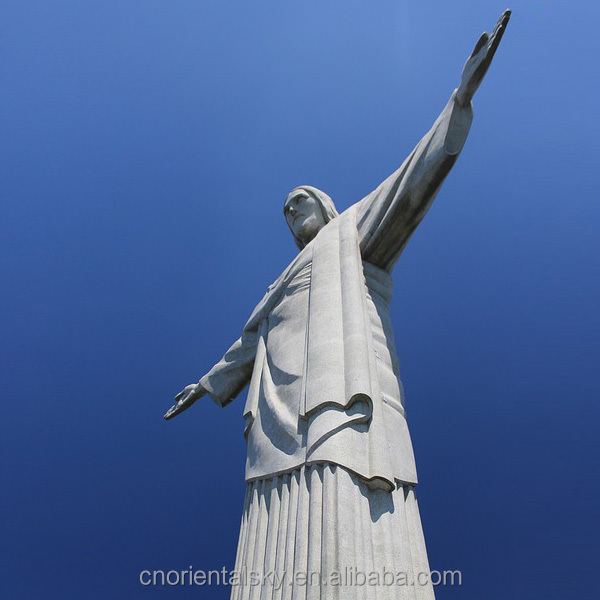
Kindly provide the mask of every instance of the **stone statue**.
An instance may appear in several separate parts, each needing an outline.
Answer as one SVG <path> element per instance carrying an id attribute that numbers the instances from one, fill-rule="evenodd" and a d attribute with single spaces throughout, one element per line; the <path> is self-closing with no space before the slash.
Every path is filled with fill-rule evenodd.
<path id="1" fill-rule="evenodd" d="M 434 599 L 415 491 L 417 475 L 407 423 L 389 308 L 392 290 L 391 271 L 414 230 L 422 220 L 464 145 L 472 119 L 471 101 L 489 67 L 511 16 L 509 9 L 503 13 L 491 34 L 483 33 L 463 69 L 461 83 L 434 124 L 399 169 L 362 200 L 339 215 L 329 195 L 306 184 L 291 191 L 284 202 L 284 216 L 300 251 L 256 306 L 237 341 L 205 376 L 179 393 L 165 419 L 175 417 L 207 393 L 221 407 L 229 403 L 249 384 L 244 414 L 248 451 L 246 467 L 247 490 L 235 568 L 238 573 L 254 571 L 262 576 L 272 572 L 286 581 L 280 590 L 247 584 L 233 587 L 231 598 L 373 598 Z M 370 585 L 360 586 L 359 573 L 374 574 Z M 394 573 L 395 585 L 384 584 L 384 572 Z"/>

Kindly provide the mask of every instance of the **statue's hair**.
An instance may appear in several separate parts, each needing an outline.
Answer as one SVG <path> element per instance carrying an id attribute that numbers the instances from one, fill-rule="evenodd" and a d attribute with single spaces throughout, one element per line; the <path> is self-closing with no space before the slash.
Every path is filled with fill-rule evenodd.
<path id="1" fill-rule="evenodd" d="M 339 215 L 339 214 L 330 196 L 324 192 L 312 186 L 304 185 L 295 188 L 288 194 L 288 198 L 296 193 L 300 191 L 304 192 L 315 200 L 320 209 L 326 224 Z M 300 249 L 304 248 L 305 244 L 292 232 L 296 244 Z"/>

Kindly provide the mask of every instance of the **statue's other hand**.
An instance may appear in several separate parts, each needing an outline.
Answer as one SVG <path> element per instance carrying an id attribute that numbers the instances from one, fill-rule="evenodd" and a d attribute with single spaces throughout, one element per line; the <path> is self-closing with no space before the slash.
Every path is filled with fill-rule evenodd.
<path id="1" fill-rule="evenodd" d="M 205 394 L 206 390 L 199 384 L 192 384 L 187 386 L 178 394 L 174 397 L 175 403 L 167 412 L 164 416 L 164 420 L 168 420 L 184 411 L 190 407 L 201 397 Z"/>
<path id="2" fill-rule="evenodd" d="M 460 104 L 464 105 L 468 105 L 483 79 L 489 67 L 503 35 L 511 15 L 511 11 L 508 8 L 500 17 L 491 34 L 484 32 L 480 37 L 473 51 L 467 60 L 463 68 L 461 83 L 458 89 L 457 98 Z"/>

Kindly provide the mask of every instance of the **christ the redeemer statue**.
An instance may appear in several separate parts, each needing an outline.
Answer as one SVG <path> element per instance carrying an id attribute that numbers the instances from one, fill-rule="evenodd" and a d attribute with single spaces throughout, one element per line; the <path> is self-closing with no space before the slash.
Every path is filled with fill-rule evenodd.
<path id="1" fill-rule="evenodd" d="M 389 308 L 393 285 L 391 271 L 412 233 L 422 220 L 464 145 L 472 119 L 471 101 L 490 64 L 508 23 L 510 11 L 504 12 L 491 34 L 483 33 L 463 69 L 461 83 L 434 124 L 399 169 L 362 200 L 339 215 L 328 195 L 311 186 L 299 186 L 286 197 L 283 213 L 300 251 L 256 306 L 237 341 L 205 376 L 179 393 L 165 418 L 173 418 L 207 393 L 221 407 L 229 403 L 249 384 L 244 414 L 248 451 L 246 467 L 247 488 L 235 569 L 239 573 L 275 574 L 272 583 L 245 580 L 245 585 L 233 585 L 232 599 L 434 599 L 415 490 L 418 478 L 408 429 Z M 361 585 L 359 572 L 369 580 Z"/>

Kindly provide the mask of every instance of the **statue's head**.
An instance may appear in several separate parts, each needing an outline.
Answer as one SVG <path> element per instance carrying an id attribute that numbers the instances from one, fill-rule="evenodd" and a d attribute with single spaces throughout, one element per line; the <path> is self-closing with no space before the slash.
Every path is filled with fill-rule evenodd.
<path id="1" fill-rule="evenodd" d="M 299 186 L 289 193 L 284 204 L 284 215 L 298 247 L 302 249 L 316 236 L 320 229 L 339 214 L 333 202 L 329 196 L 320 190 L 311 186 Z"/>

